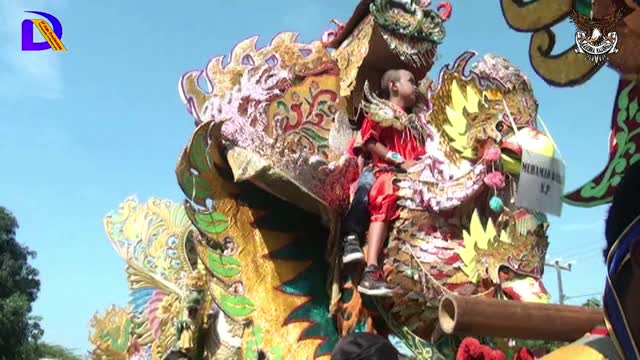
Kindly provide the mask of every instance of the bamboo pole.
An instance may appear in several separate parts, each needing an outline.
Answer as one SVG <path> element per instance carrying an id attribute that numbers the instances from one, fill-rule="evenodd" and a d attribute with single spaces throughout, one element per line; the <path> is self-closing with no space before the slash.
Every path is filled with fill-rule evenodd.
<path id="1" fill-rule="evenodd" d="M 561 341 L 572 342 L 582 337 L 596 327 L 604 325 L 604 316 L 601 309 L 597 309 L 575 306 L 531 303 L 483 298 L 477 298 L 454 296 L 447 296 L 441 302 L 439 308 L 439 318 L 440 326 L 445 333 L 458 335 L 479 337 L 483 336 L 538 340 Z"/>

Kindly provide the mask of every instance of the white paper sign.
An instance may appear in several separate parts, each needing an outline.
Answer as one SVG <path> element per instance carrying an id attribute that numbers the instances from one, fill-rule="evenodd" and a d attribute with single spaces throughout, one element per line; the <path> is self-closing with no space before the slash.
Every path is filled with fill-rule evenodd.
<path id="1" fill-rule="evenodd" d="M 516 197 L 516 206 L 553 215 L 560 216 L 562 207 L 562 198 L 564 191 L 565 172 L 564 165 L 560 160 L 531 152 L 523 149 L 520 175 Z"/>

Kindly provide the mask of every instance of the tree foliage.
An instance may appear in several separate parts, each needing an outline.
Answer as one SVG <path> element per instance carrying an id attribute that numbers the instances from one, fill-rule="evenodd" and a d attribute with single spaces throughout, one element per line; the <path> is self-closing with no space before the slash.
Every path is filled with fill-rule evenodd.
<path id="1" fill-rule="evenodd" d="M 37 352 L 40 358 L 50 358 L 60 360 L 80 360 L 83 358 L 76 354 L 73 350 L 66 348 L 62 346 L 45 343 L 41 343 L 37 345 L 38 350 Z"/>
<path id="2" fill-rule="evenodd" d="M 0 337 L 0 359 L 15 360 L 23 359 L 27 360 L 36 356 L 37 351 L 35 347 L 43 334 L 37 318 L 31 316 L 32 304 L 36 299 L 40 288 L 37 270 L 29 264 L 29 259 L 35 257 L 35 252 L 17 242 L 16 235 L 18 224 L 14 216 L 5 207 L 0 207 L 0 285 Z"/>
<path id="3" fill-rule="evenodd" d="M 80 360 L 81 358 L 72 351 L 61 346 L 40 342 L 44 332 L 40 326 L 40 318 L 36 317 L 31 314 L 33 302 L 37 299 L 40 288 L 40 283 L 37 270 L 29 264 L 29 260 L 35 258 L 36 253 L 20 243 L 16 239 L 16 233 L 19 226 L 17 221 L 10 211 L 0 205 L 0 360 L 36 360 L 42 358 L 53 358 L 63 360 Z"/>
<path id="4" fill-rule="evenodd" d="M 591 298 L 587 300 L 582 306 L 590 308 L 602 308 L 602 303 L 600 299 L 596 298 Z"/>

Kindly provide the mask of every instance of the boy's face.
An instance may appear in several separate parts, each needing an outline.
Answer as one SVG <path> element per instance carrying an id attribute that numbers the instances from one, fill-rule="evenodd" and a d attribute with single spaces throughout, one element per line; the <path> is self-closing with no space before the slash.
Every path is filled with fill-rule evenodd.
<path id="1" fill-rule="evenodd" d="M 405 106 L 410 107 L 414 106 L 416 102 L 416 95 L 417 87 L 415 79 L 412 73 L 408 71 L 404 70 L 400 70 L 399 76 L 399 80 L 391 83 L 391 93 L 402 100 Z"/>

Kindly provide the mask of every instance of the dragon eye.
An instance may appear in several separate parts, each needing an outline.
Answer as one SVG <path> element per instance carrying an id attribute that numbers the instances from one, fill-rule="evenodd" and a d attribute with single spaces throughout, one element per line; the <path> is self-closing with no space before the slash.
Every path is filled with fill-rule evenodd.
<path id="1" fill-rule="evenodd" d="M 505 126 L 503 121 L 498 121 L 495 126 L 495 128 L 498 132 L 502 133 L 502 130 L 503 132 Z"/>

